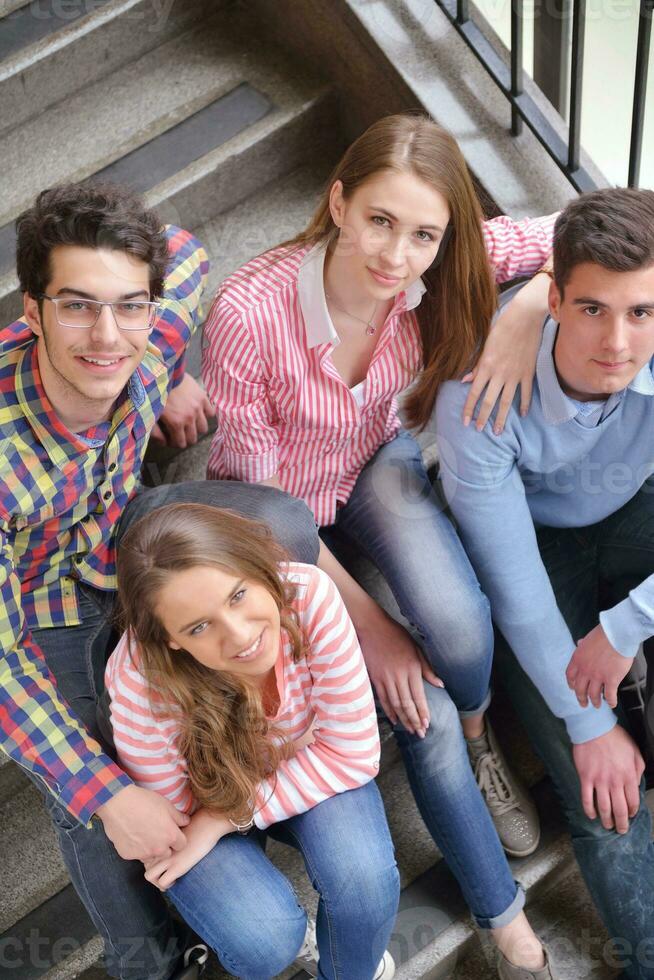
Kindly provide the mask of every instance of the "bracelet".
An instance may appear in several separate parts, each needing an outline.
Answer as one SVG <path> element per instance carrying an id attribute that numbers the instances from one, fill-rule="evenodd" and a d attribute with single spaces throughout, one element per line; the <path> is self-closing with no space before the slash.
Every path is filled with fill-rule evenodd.
<path id="1" fill-rule="evenodd" d="M 252 818 L 249 822 L 242 824 L 237 823 L 230 818 L 228 818 L 230 823 L 238 833 L 243 834 L 248 833 L 250 829 L 254 826 L 254 819 Z"/>

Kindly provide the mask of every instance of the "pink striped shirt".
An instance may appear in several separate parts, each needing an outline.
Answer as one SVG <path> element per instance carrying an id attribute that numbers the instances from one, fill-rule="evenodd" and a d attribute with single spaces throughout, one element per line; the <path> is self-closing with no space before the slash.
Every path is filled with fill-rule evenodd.
<path id="1" fill-rule="evenodd" d="M 362 405 L 344 382 L 329 356 L 339 340 L 328 313 L 323 284 L 324 247 L 283 252 L 269 252 L 252 260 L 226 280 L 218 292 L 204 327 L 203 377 L 207 393 L 217 409 L 217 426 L 208 461 L 208 477 L 258 482 L 277 474 L 283 489 L 306 501 L 320 526 L 334 523 L 338 501 L 345 504 L 364 465 L 381 445 L 393 439 L 399 428 L 397 396 L 408 387 L 421 366 L 422 350 L 415 310 L 425 289 L 420 280 L 398 296 L 382 328 L 364 383 Z M 536 272 L 551 253 L 554 216 L 516 221 L 504 216 L 484 222 L 483 231 L 490 260 L 499 283 Z"/>
<path id="2" fill-rule="evenodd" d="M 315 567 L 296 563 L 289 565 L 285 576 L 296 585 L 296 596 L 292 605 L 307 641 L 307 656 L 294 664 L 290 640 L 283 630 L 279 656 L 275 667 L 280 706 L 272 721 L 290 742 L 298 739 L 313 726 L 313 742 L 299 749 L 293 758 L 281 762 L 274 775 L 259 785 L 254 820 L 259 829 L 304 812 L 330 796 L 365 784 L 379 773 L 380 746 L 373 695 L 354 629 L 338 592 L 327 575 Z M 150 690 L 139 668 L 139 652 L 124 634 L 107 663 L 105 681 L 111 700 L 111 718 L 120 765 L 137 784 L 159 792 L 185 813 L 194 810 L 194 801 L 189 788 L 185 763 L 177 747 L 180 728 L 178 709 L 164 703 L 159 692 Z"/>

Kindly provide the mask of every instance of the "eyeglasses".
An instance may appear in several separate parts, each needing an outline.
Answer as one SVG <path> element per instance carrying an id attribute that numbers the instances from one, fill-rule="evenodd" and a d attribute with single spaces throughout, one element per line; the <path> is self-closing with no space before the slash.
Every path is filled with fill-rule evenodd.
<path id="1" fill-rule="evenodd" d="M 51 297 L 45 294 L 41 294 L 35 298 L 47 300 L 54 305 L 57 322 L 62 326 L 79 329 L 90 329 L 97 323 L 102 307 L 107 306 L 111 308 L 116 325 L 120 330 L 131 331 L 149 330 L 153 327 L 159 303 L 148 301 L 128 301 L 106 302 L 77 297 Z"/>

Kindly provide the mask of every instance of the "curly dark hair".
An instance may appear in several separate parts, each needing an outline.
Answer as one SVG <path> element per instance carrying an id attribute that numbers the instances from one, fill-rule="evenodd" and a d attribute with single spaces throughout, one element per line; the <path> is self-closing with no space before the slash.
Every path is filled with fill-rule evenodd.
<path id="1" fill-rule="evenodd" d="M 69 245 L 123 251 L 149 264 L 150 299 L 154 300 L 161 296 L 169 258 L 166 236 L 156 212 L 145 207 L 143 201 L 129 189 L 112 183 L 87 181 L 67 184 L 42 191 L 33 205 L 16 218 L 17 243 L 16 250 L 16 266 L 21 290 L 36 298 L 47 290 L 51 275 L 50 252 L 56 246 Z"/>
<path id="2" fill-rule="evenodd" d="M 554 280 L 562 296 L 575 266 L 584 263 L 596 264 L 610 271 L 621 272 L 634 271 L 654 263 L 654 190 L 627 188 L 607 188 L 578 196 L 562 212 L 555 223 L 553 249 Z"/>

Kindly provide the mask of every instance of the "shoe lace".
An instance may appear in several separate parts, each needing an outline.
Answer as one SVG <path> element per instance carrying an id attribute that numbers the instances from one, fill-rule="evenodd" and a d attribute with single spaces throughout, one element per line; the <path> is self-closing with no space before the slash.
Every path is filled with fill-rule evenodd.
<path id="1" fill-rule="evenodd" d="M 501 764 L 494 752 L 490 751 L 481 755 L 475 763 L 474 772 L 477 783 L 490 809 L 498 816 L 508 812 L 518 805 L 518 801 L 505 777 Z"/>

